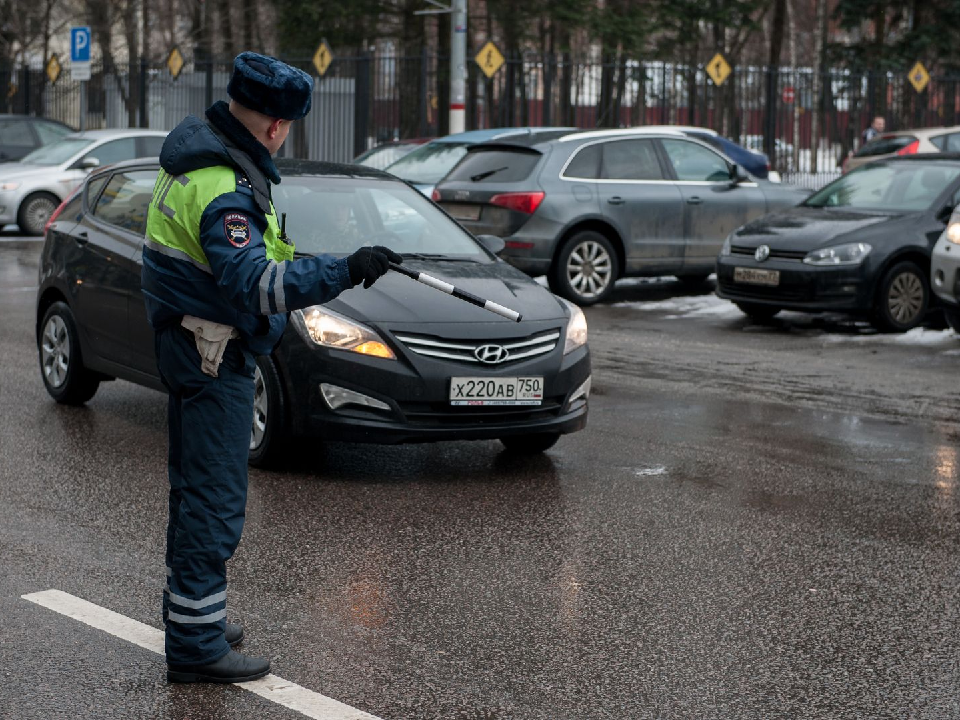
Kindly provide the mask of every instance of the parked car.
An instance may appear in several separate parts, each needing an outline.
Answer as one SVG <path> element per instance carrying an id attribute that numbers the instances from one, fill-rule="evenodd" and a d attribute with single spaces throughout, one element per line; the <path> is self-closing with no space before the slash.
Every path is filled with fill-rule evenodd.
<path id="1" fill-rule="evenodd" d="M 932 289 L 942 305 L 946 321 L 955 332 L 960 333 L 960 208 L 955 208 L 946 229 L 941 235 L 933 249 L 931 264 Z"/>
<path id="2" fill-rule="evenodd" d="M 618 277 L 673 275 L 691 283 L 701 283 L 714 269 L 716 256 L 727 234 L 738 226 L 773 209 L 798 204 L 810 191 L 751 178 L 734 162 L 703 141 L 674 130 L 653 131 L 644 128 L 570 133 L 559 137 L 510 138 L 474 146 L 434 192 L 433 199 L 472 232 L 505 238 L 504 259 L 533 276 L 546 274 L 552 291 L 582 306 L 605 300 Z"/>
<path id="3" fill-rule="evenodd" d="M 65 124 L 55 120 L 24 115 L 8 114 L 0 114 L 0 163 L 10 162 L 19 160 L 37 148 L 54 142 L 69 134 L 74 133 L 74 129 Z"/>
<path id="4" fill-rule="evenodd" d="M 471 131 L 449 135 L 431 141 L 388 166 L 386 171 L 410 183 L 426 196 L 430 197 L 435 186 L 460 160 L 466 153 L 468 148 L 480 143 L 512 137 L 557 135 L 572 131 L 575 128 L 544 128 L 522 127 Z"/>
<path id="5" fill-rule="evenodd" d="M 353 158 L 353 163 L 376 169 L 382 170 L 427 142 L 431 138 L 416 138 L 386 142 L 378 145 Z"/>
<path id="6" fill-rule="evenodd" d="M 783 308 L 810 312 L 837 311 L 867 316 L 881 331 L 904 332 L 922 323 L 930 305 L 930 254 L 960 197 L 960 155 L 921 155 L 889 158 L 863 166 L 834 181 L 795 208 L 781 210 L 754 221 L 732 232 L 717 259 L 718 296 L 734 301 L 743 312 L 755 318 L 771 318 Z"/>
<path id="7" fill-rule="evenodd" d="M 61 201 L 83 182 L 91 170 L 100 166 L 138 157 L 157 156 L 167 132 L 139 130 L 97 130 L 71 134 L 56 142 L 43 146 L 24 156 L 20 162 L 0 165 L 0 225 L 16 223 L 22 232 L 29 235 L 41 235 L 48 220 Z"/>
<path id="8" fill-rule="evenodd" d="M 884 133 L 861 146 L 853 155 L 846 158 L 842 165 L 843 172 L 848 172 L 865 164 L 884 157 L 908 155 L 922 153 L 951 152 L 960 152 L 960 126 L 913 129 Z"/>
<path id="9" fill-rule="evenodd" d="M 780 182 L 780 177 L 777 172 L 771 171 L 769 157 L 758 148 L 744 147 L 708 128 L 692 126 L 678 126 L 662 125 L 660 126 L 644 126 L 633 129 L 649 131 L 678 131 L 688 136 L 699 139 L 718 150 L 745 170 L 750 175 L 756 178 L 769 180 L 773 182 Z"/>
<path id="10" fill-rule="evenodd" d="M 387 273 L 371 289 L 353 288 L 326 304 L 295 312 L 273 355 L 258 358 L 250 457 L 254 464 L 268 464 L 281 452 L 281 440 L 290 435 L 378 443 L 498 439 L 509 449 L 536 453 L 553 445 L 561 435 L 585 427 L 590 386 L 590 362 L 585 315 L 495 256 L 503 241 L 473 238 L 418 192 L 385 173 L 351 165 L 280 160 L 284 182 L 273 190 L 277 211 L 286 213 L 288 234 L 297 241 L 299 255 L 328 253 L 344 257 L 365 243 L 388 245 L 405 255 L 405 265 L 521 312 L 522 323 L 512 322 L 396 273 Z M 51 219 L 41 256 L 36 331 L 42 377 L 48 393 L 60 403 L 79 404 L 93 397 L 100 382 L 116 377 L 162 390 L 140 287 L 141 257 L 147 209 L 159 163 L 139 159 L 93 174 Z"/>

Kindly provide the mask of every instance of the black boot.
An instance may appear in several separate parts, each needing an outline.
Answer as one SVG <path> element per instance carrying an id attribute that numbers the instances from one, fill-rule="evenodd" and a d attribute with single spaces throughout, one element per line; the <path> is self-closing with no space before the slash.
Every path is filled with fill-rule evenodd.
<path id="1" fill-rule="evenodd" d="M 241 643 L 244 637 L 244 630 L 240 625 L 227 622 L 225 630 L 225 638 L 228 644 L 232 647 Z"/>
<path id="2" fill-rule="evenodd" d="M 201 665 L 178 665 L 168 664 L 167 677 L 169 682 L 183 683 L 200 682 L 223 683 L 236 683 L 254 680 L 264 676 L 270 671 L 270 660 L 248 657 L 231 650 L 217 661 Z"/>

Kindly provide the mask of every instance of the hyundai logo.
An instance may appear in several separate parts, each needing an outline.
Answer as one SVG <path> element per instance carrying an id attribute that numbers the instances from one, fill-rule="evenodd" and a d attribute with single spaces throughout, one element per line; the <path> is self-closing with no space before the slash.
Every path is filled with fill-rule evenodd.
<path id="1" fill-rule="evenodd" d="M 763 262 L 768 258 L 770 254 L 770 250 L 769 246 L 765 245 L 760 245 L 756 250 L 754 255 L 756 262 Z"/>
<path id="2" fill-rule="evenodd" d="M 487 344 L 476 348 L 474 352 L 475 357 L 481 362 L 487 364 L 495 364 L 503 362 L 509 357 L 509 351 L 501 345 Z"/>

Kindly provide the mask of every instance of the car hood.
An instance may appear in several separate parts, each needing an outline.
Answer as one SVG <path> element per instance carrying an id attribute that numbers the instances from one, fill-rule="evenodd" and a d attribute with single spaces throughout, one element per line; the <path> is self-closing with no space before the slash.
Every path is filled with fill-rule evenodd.
<path id="1" fill-rule="evenodd" d="M 368 289 L 358 287 L 345 291 L 335 300 L 327 304 L 331 309 L 361 321 L 378 324 L 474 322 L 497 321 L 497 315 L 395 272 L 389 272 Z M 434 262 L 407 259 L 403 267 L 431 275 L 470 293 L 517 311 L 524 321 L 566 320 L 566 309 L 554 295 L 527 276 L 506 263 Z"/>
<path id="2" fill-rule="evenodd" d="M 775 249 L 792 250 L 812 250 L 836 244 L 845 240 L 854 241 L 862 240 L 865 232 L 872 233 L 882 225 L 884 233 L 890 232 L 892 224 L 910 222 L 916 213 L 907 214 L 875 213 L 837 209 L 799 206 L 770 213 L 745 225 L 734 232 L 731 241 L 734 245 L 753 248 L 763 244 Z"/>
<path id="3" fill-rule="evenodd" d="M 19 163 L 3 163 L 0 167 L 0 180 L 20 180 L 31 179 L 37 177 L 41 177 L 60 172 L 60 166 L 38 165 Z"/>

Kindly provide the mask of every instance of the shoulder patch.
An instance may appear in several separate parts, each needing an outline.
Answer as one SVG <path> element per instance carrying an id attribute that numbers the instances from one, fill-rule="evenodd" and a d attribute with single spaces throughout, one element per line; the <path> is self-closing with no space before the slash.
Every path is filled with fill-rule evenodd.
<path id="1" fill-rule="evenodd" d="M 241 248 L 246 246 L 250 242 L 251 236 L 249 221 L 247 217 L 240 213 L 232 212 L 226 214 L 223 221 L 224 225 L 224 233 L 229 242 L 237 248 Z"/>

